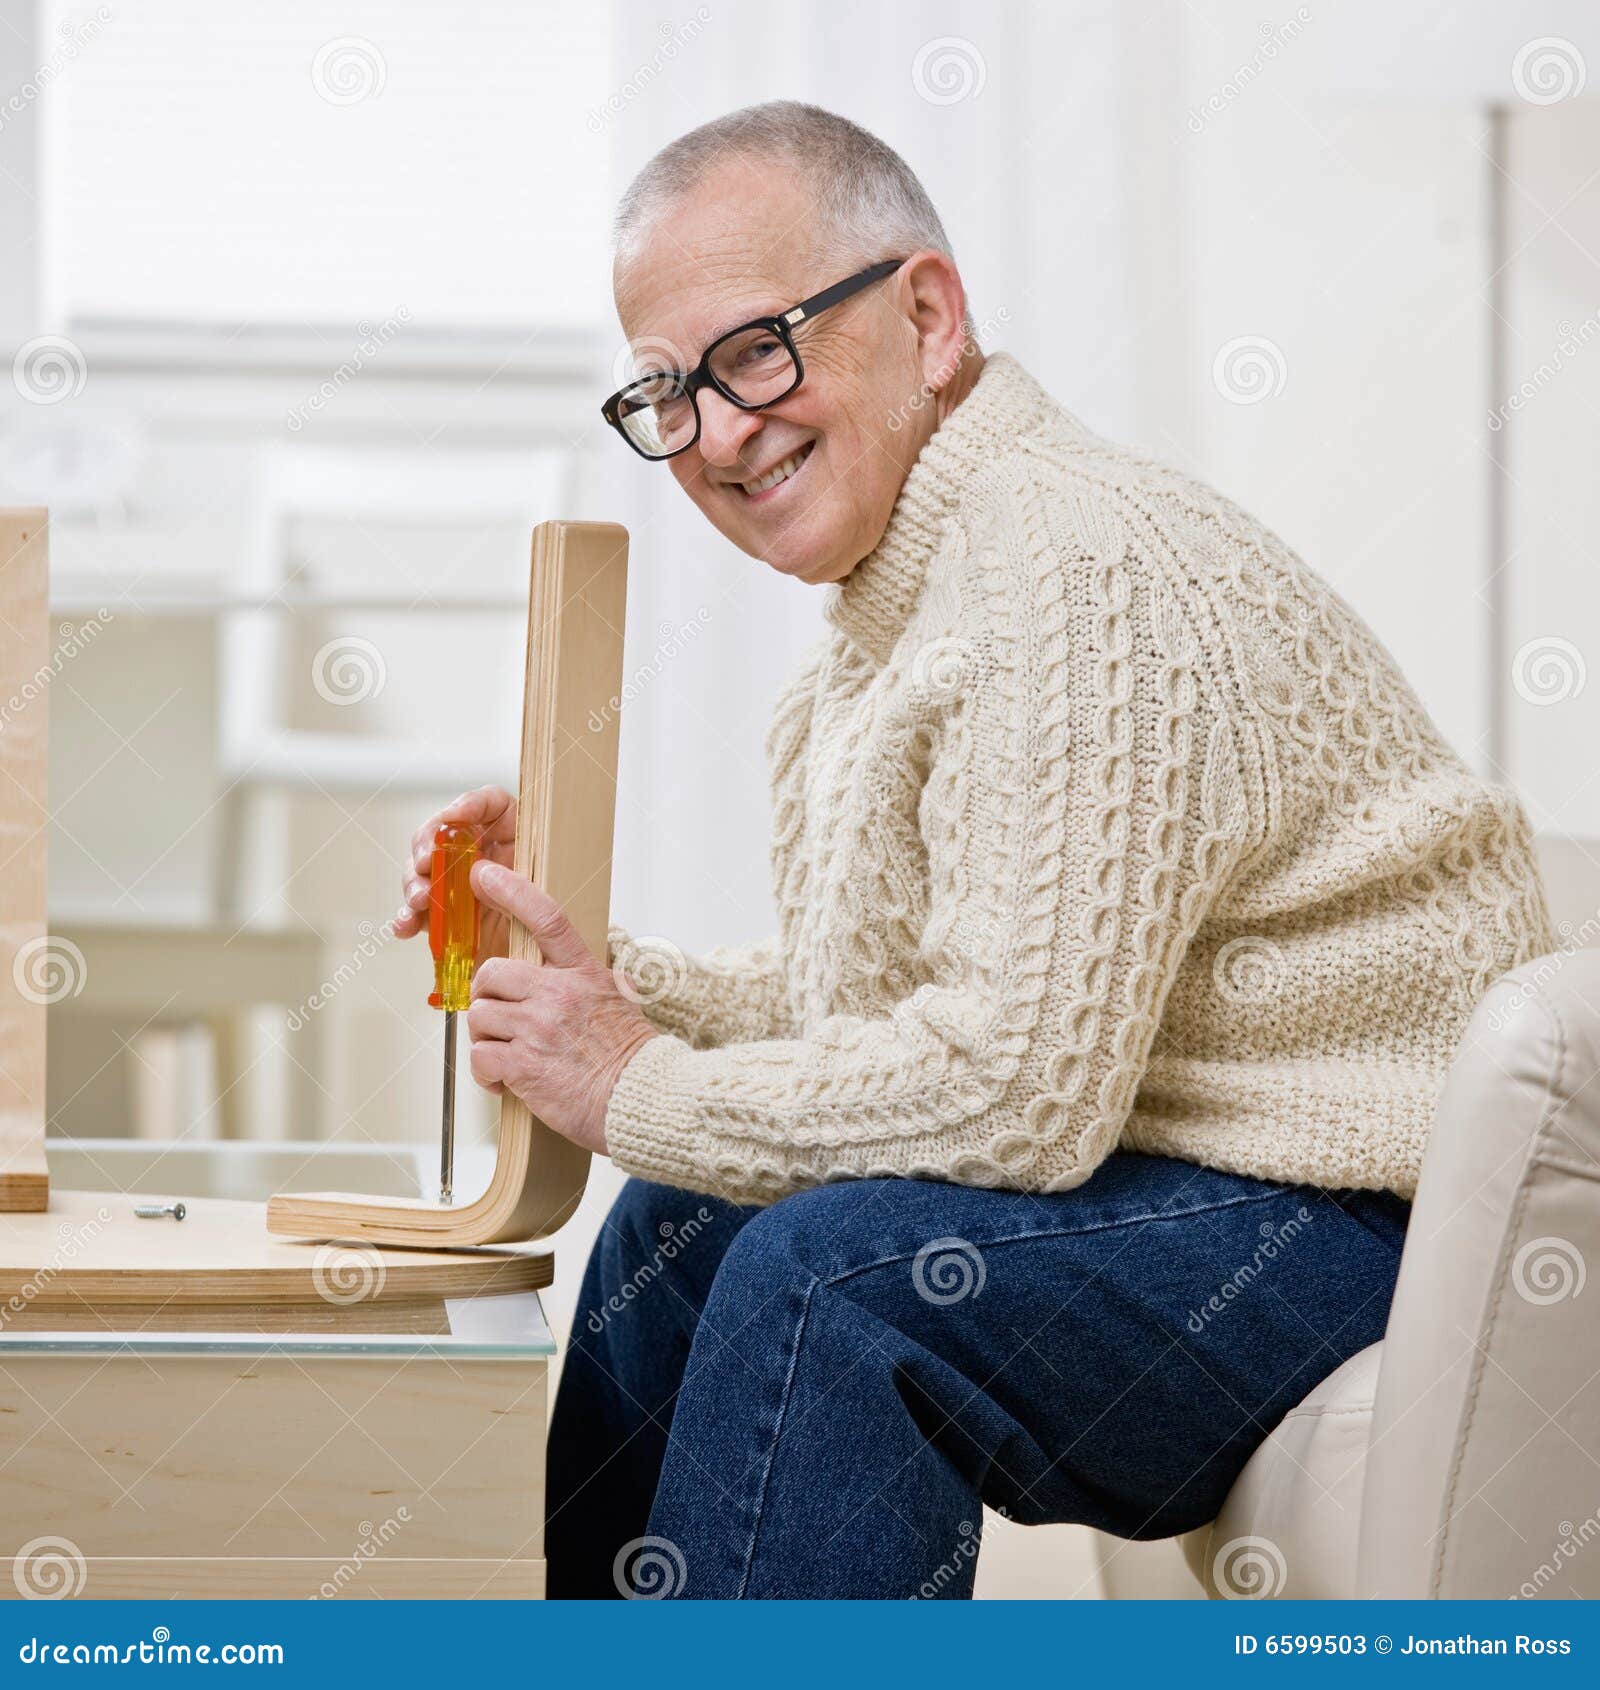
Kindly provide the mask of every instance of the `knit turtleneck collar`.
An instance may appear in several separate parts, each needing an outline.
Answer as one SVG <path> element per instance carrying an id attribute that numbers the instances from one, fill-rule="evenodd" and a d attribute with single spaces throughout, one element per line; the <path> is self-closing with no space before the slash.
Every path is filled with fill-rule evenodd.
<path id="1" fill-rule="evenodd" d="M 886 662 L 918 603 L 928 563 L 939 543 L 945 521 L 976 474 L 1052 412 L 1063 413 L 1011 356 L 998 353 L 988 356 L 974 386 L 924 446 L 903 483 L 884 532 L 876 547 L 830 592 L 824 615 L 877 663 Z"/>

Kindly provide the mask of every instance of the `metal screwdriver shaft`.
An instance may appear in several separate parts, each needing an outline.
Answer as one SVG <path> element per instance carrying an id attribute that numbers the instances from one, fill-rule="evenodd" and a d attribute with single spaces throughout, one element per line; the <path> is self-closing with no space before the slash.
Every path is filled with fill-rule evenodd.
<path id="1" fill-rule="evenodd" d="M 444 1068 L 441 1143 L 440 1202 L 446 1206 L 452 1205 L 453 1199 L 454 1106 L 456 1037 L 455 1012 L 446 1010 L 445 1018 Z"/>
<path id="2" fill-rule="evenodd" d="M 454 1113 L 456 1040 L 456 1014 L 470 1006 L 470 991 L 479 938 L 479 909 L 470 884 L 470 870 L 480 851 L 481 828 L 470 824 L 444 824 L 435 832 L 430 883 L 429 936 L 435 974 L 435 988 L 429 999 L 430 1005 L 445 1011 L 445 1042 L 441 1148 L 440 1203 L 447 1206 L 453 1202 Z"/>

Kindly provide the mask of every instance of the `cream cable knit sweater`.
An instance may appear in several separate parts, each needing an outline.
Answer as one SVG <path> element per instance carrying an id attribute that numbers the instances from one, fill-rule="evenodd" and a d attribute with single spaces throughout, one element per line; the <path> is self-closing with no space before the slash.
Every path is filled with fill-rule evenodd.
<path id="1" fill-rule="evenodd" d="M 920 1175 L 970 1184 L 1057 1191 L 1077 1186 L 1118 1146 L 1271 1179 L 1412 1193 L 1441 1080 L 1473 1004 L 1500 973 L 1554 945 L 1526 821 L 1513 793 L 1478 778 L 1452 753 L 1370 629 L 1274 535 L 1200 483 L 1085 430 L 1009 358 L 996 355 L 912 468 L 880 544 L 830 595 L 831 633 L 784 692 L 768 737 L 774 799 L 772 863 L 782 936 L 773 945 L 696 959 L 614 932 L 613 959 L 636 983 L 661 1036 L 640 1048 L 611 1097 L 606 1126 L 613 1159 L 636 1175 L 757 1203 L 839 1176 Z"/>

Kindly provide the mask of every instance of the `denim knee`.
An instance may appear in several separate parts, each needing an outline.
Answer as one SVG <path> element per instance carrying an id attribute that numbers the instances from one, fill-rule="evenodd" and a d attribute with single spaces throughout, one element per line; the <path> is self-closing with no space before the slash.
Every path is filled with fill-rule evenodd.
<path id="1" fill-rule="evenodd" d="M 849 1224 L 860 1203 L 866 1182 L 840 1182 L 793 1194 L 752 1214 L 725 1252 L 714 1288 L 728 1294 L 750 1293 L 758 1303 L 769 1300 L 781 1287 L 806 1291 L 816 1282 L 852 1268 L 863 1247 Z"/>

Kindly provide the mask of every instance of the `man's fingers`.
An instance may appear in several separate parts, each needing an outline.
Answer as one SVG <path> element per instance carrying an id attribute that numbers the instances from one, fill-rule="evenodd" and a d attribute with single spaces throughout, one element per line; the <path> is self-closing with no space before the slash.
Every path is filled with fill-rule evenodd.
<path id="1" fill-rule="evenodd" d="M 516 822 L 516 800 L 509 792 L 497 786 L 486 786 L 462 793 L 422 825 L 413 836 L 411 847 L 413 864 L 418 874 L 426 876 L 430 873 L 434 836 L 440 826 L 448 823 L 477 824 L 483 828 L 486 842 L 493 844 L 514 843 Z"/>
<path id="2" fill-rule="evenodd" d="M 410 844 L 410 863 L 402 872 L 403 905 L 393 921 L 394 936 L 404 939 L 422 931 L 428 924 L 434 839 L 439 826 L 452 822 L 481 826 L 486 849 L 503 851 L 508 857 L 516 836 L 516 800 L 502 788 L 490 786 L 464 792 L 429 819 L 413 834 Z"/>
<path id="3" fill-rule="evenodd" d="M 536 942 L 545 961 L 563 967 L 573 967 L 596 960 L 558 904 L 531 881 L 501 866 L 480 858 L 471 871 L 472 888 L 480 901 L 520 921 Z"/>
<path id="4" fill-rule="evenodd" d="M 518 1029 L 518 1012 L 512 1003 L 493 997 L 475 997 L 467 1014 L 468 1028 L 473 1041 L 510 1040 Z"/>
<path id="5" fill-rule="evenodd" d="M 412 866 L 416 873 L 425 877 L 430 874 L 434 835 L 438 828 L 447 817 L 450 805 L 427 819 L 413 834 L 411 842 L 411 854 Z"/>
<path id="6" fill-rule="evenodd" d="M 517 801 L 511 793 L 495 786 L 481 789 L 485 809 L 480 819 L 484 829 L 489 842 L 509 844 L 515 841 L 517 815 Z"/>
<path id="7" fill-rule="evenodd" d="M 491 1092 L 501 1092 L 504 1075 L 504 1065 L 509 1047 L 502 1041 L 474 1043 L 470 1056 L 470 1071 L 474 1081 Z"/>
<path id="8" fill-rule="evenodd" d="M 480 999 L 495 999 L 507 1002 L 520 1002 L 529 997 L 536 986 L 537 965 L 495 956 L 479 965 L 472 980 L 471 993 L 474 1002 Z"/>

